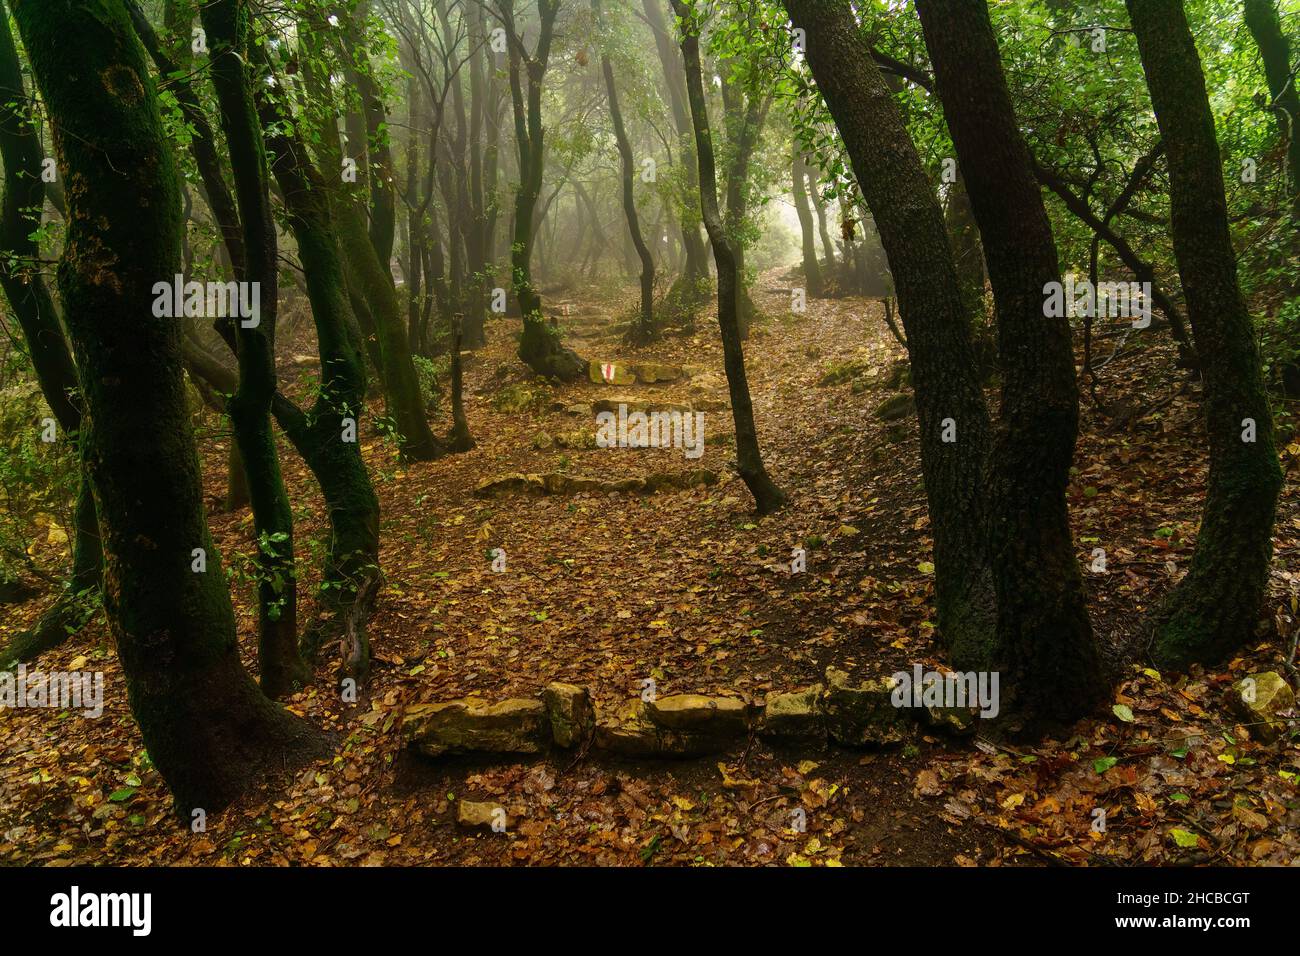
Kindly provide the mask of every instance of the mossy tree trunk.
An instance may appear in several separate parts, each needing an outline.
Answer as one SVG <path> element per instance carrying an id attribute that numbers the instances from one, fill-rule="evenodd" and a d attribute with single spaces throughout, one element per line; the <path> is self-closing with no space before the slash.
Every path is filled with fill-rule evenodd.
<path id="1" fill-rule="evenodd" d="M 210 50 L 210 69 L 230 157 L 246 258 L 244 281 L 258 286 L 259 314 L 255 326 L 241 317 L 234 321 L 240 383 L 227 405 L 243 465 L 254 521 L 259 610 L 259 658 L 262 688 L 273 698 L 291 693 L 310 681 L 310 671 L 297 650 L 297 592 L 292 513 L 280 468 L 270 416 L 271 401 L 277 390 L 275 339 L 278 309 L 278 244 L 269 195 L 269 179 L 261 128 L 253 96 L 250 11 L 247 0 L 210 0 L 200 11 Z"/>
<path id="2" fill-rule="evenodd" d="M 785 0 L 793 24 L 806 30 L 806 60 L 844 141 L 860 189 L 876 223 L 896 287 L 899 310 L 907 340 L 920 434 L 922 467 L 934 540 L 936 608 L 940 634 L 955 668 L 988 669 L 997 666 L 994 598 L 986 544 L 984 471 L 988 456 L 990 425 L 975 365 L 969 316 L 964 303 L 939 203 L 893 95 L 873 59 L 846 0 Z"/>
<path id="3" fill-rule="evenodd" d="M 718 317 L 724 353 L 724 368 L 727 376 L 734 421 L 738 472 L 753 496 L 758 514 L 773 513 L 785 504 L 786 498 L 767 473 L 760 451 L 744 360 L 739 311 L 740 282 L 739 263 L 718 206 L 715 160 L 703 83 L 699 47 L 699 28 L 694 0 L 671 0 L 681 23 L 680 43 L 685 65 L 687 92 L 694 127 L 703 220 L 711 243 L 718 272 Z"/>
<path id="4" fill-rule="evenodd" d="M 1080 563 L 1072 538 L 1066 494 L 1078 428 L 1079 405 L 1069 318 L 1045 317 L 1045 289 L 1061 277 L 1052 230 L 1014 110 L 985 0 L 916 0 L 942 106 L 981 237 L 996 306 L 1002 384 L 999 425 L 995 437 L 988 490 L 991 556 L 997 597 L 999 655 L 1006 663 L 1016 708 L 1051 719 L 1073 720 L 1091 711 L 1110 691 L 1089 619 Z"/>
<path id="5" fill-rule="evenodd" d="M 240 666 L 229 591 L 204 518 L 199 467 L 187 410 L 181 364 L 181 323 L 153 315 L 154 286 L 179 272 L 182 224 L 179 179 L 162 128 L 156 91 L 121 0 L 79 0 L 66 4 L 19 0 L 13 11 L 53 128 L 61 175 L 68 186 L 67 240 L 58 271 L 67 327 L 81 369 L 86 418 L 81 451 L 95 492 L 106 558 L 105 601 L 132 708 L 151 759 L 171 788 L 177 811 L 188 821 L 193 809 L 220 810 L 253 785 L 321 755 L 329 748 L 327 738 L 268 699 Z M 206 556 L 206 570 L 195 572 L 196 548 Z"/>
<path id="6" fill-rule="evenodd" d="M 81 428 L 82 411 L 77 371 L 52 297 L 38 267 L 40 249 L 33 235 L 39 228 L 46 193 L 41 176 L 43 153 L 34 120 L 24 107 L 28 97 L 5 5 L 0 2 L 0 151 L 5 171 L 5 186 L 0 218 L 0 284 L 18 321 L 42 393 L 63 435 L 76 446 Z M 18 633 L 0 651 L 0 666 L 30 660 L 64 641 L 81 623 L 80 597 L 99 588 L 102 574 L 102 559 L 97 518 L 88 478 L 83 469 L 75 509 L 71 572 L 63 596 L 28 630 Z"/>
<path id="7" fill-rule="evenodd" d="M 505 29 L 509 46 L 509 78 L 519 170 L 511 251 L 512 283 L 522 316 L 523 328 L 518 355 L 535 373 L 568 382 L 576 380 L 586 372 L 587 362 L 562 343 L 558 330 L 546 322 L 541 310 L 541 300 L 531 276 L 531 260 L 535 234 L 534 225 L 536 206 L 542 187 L 545 156 L 541 98 L 560 0 L 538 0 L 539 30 L 534 52 L 530 55 L 525 48 L 514 17 L 514 0 L 497 0 L 499 13 Z"/>
<path id="8" fill-rule="evenodd" d="M 680 304 L 688 312 L 708 297 L 707 283 L 710 277 L 708 251 L 701 233 L 702 221 L 699 204 L 698 163 L 695 155 L 694 134 L 686 92 L 684 70 L 679 49 L 674 42 L 664 14 L 663 0 L 642 0 L 645 17 L 654 34 L 657 52 L 662 66 L 679 147 L 679 155 L 683 173 L 681 192 L 678 197 L 678 207 L 685 260 L 681 273 L 668 293 L 668 300 Z"/>
<path id="9" fill-rule="evenodd" d="M 1300 96 L 1297 92 L 1295 69 L 1292 64 L 1290 43 L 1282 28 L 1275 0 L 1244 0 L 1245 21 L 1260 52 L 1273 110 L 1279 119 L 1279 130 L 1286 142 L 1290 194 L 1293 216 L 1300 220 Z"/>
<path id="10" fill-rule="evenodd" d="M 1229 227 L 1220 153 L 1199 56 L 1180 0 L 1128 0 L 1127 4 L 1154 109 L 1168 157 L 1172 240 L 1203 378 L 1203 408 L 1209 448 L 1210 467 L 1202 519 L 1189 571 L 1154 616 L 1154 657 L 1161 666 L 1180 667 L 1192 662 L 1219 663 L 1252 639 L 1260 616 L 1272 550 L 1272 530 L 1282 475 L 1274 442 L 1271 408 L 1263 384 L 1253 323 L 1241 293 Z"/>
<path id="11" fill-rule="evenodd" d="M 802 262 L 807 293 L 811 297 L 820 297 L 824 292 L 819 260 L 817 256 L 815 228 L 813 214 L 810 207 L 806 185 L 806 174 L 807 166 L 797 142 L 793 150 L 791 174 L 794 203 L 800 226 L 802 245 Z"/>
<path id="12" fill-rule="evenodd" d="M 655 263 L 642 234 L 634 193 L 634 159 L 619 103 L 613 67 L 609 54 L 606 49 L 601 55 L 601 67 L 606 87 L 610 114 L 620 161 L 622 205 L 630 236 L 641 264 L 640 281 L 640 304 L 639 317 L 632 330 L 632 340 L 645 344 L 659 337 L 654 317 L 654 303 Z M 593 0 L 593 9 L 599 22 L 601 14 L 599 0 Z"/>

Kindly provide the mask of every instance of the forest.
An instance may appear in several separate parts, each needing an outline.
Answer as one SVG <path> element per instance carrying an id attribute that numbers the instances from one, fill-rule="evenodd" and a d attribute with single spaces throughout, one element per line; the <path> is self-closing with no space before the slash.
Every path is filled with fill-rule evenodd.
<path id="1" fill-rule="evenodd" d="M 1300 863 L 1300 0 L 0 0 L 0 862 L 7 867 L 624 867 L 1265 868 Z"/>

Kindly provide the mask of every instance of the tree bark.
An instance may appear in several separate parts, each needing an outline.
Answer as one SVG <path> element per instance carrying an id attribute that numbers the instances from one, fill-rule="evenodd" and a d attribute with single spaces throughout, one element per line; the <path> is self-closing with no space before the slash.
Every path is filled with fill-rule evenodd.
<path id="1" fill-rule="evenodd" d="M 272 698 L 290 694 L 310 682 L 310 671 L 298 652 L 297 621 L 297 593 L 292 513 L 280 468 L 270 416 L 271 401 L 276 391 L 275 337 L 278 309 L 278 243 L 270 203 L 267 165 L 249 71 L 251 24 L 247 0 L 209 0 L 200 13 L 210 46 L 210 68 L 230 155 L 247 263 L 244 281 L 260 285 L 258 324 L 250 328 L 243 320 L 234 321 L 240 383 L 227 404 L 247 483 L 254 524 L 259 604 L 259 659 L 262 689 Z"/>
<path id="2" fill-rule="evenodd" d="M 64 436 L 76 447 L 82 426 L 80 390 L 76 368 L 52 298 L 38 267 L 40 249 L 32 234 L 39 230 L 46 191 L 40 173 L 44 154 L 34 126 L 23 105 L 28 98 L 7 13 L 0 2 L 0 151 L 5 171 L 5 190 L 0 215 L 0 284 L 18 321 L 42 394 Z M 0 652 L 0 666 L 30 660 L 61 643 L 80 626 L 79 596 L 99 588 L 102 574 L 102 558 L 97 520 L 88 476 L 83 469 L 75 508 L 71 574 L 61 597 L 31 628 L 14 636 Z"/>
<path id="3" fill-rule="evenodd" d="M 568 382 L 584 375 L 588 363 L 563 344 L 557 329 L 547 324 L 541 312 L 541 300 L 533 283 L 531 268 L 536 204 L 543 185 L 544 155 L 541 96 L 560 0 L 538 0 L 539 34 L 534 52 L 530 57 L 524 49 L 521 34 L 516 28 L 512 0 L 497 0 L 509 43 L 509 74 L 520 179 L 517 189 L 511 255 L 513 286 L 523 319 L 523 328 L 518 355 L 535 373 Z"/>
<path id="4" fill-rule="evenodd" d="M 1087 713 L 1109 693 L 1087 610 L 1086 594 L 1070 528 L 1066 493 L 1077 434 L 1079 407 L 1069 318 L 1044 316 L 1046 286 L 1061 279 L 1054 239 L 1026 145 L 1018 126 L 985 0 L 916 0 L 940 98 L 982 240 L 996 306 L 1002 383 L 1000 419 L 994 442 L 989 497 L 990 545 L 998 607 L 999 656 L 1006 661 L 1016 706 L 1038 716 L 1070 721 Z"/>
<path id="5" fill-rule="evenodd" d="M 1208 438 L 1210 467 L 1201 525 L 1189 571 L 1154 616 L 1154 659 L 1162 666 L 1180 667 L 1192 662 L 1218 663 L 1252 639 L 1265 592 L 1272 548 L 1272 529 L 1282 476 L 1274 442 L 1272 416 L 1261 373 L 1253 323 L 1240 291 L 1229 227 L 1220 155 L 1199 56 L 1180 0 L 1126 0 L 1154 110 L 1168 155 L 1172 239 L 1204 382 L 1203 410 Z"/>
<path id="6" fill-rule="evenodd" d="M 769 477 L 761 457 L 744 361 L 739 312 L 739 264 L 718 208 L 715 162 L 700 63 L 698 24 L 693 0 L 672 0 L 673 7 L 681 21 L 680 43 L 685 64 L 687 91 L 694 127 L 703 219 L 709 236 L 718 270 L 718 316 L 736 435 L 737 469 L 753 496 L 758 514 L 773 513 L 785 504 L 785 496 Z"/>
<path id="7" fill-rule="evenodd" d="M 694 134 L 687 98 L 684 71 L 679 51 L 673 41 L 664 17 L 663 0 L 643 0 L 644 13 L 655 37 L 656 47 L 663 71 L 679 146 L 679 156 L 683 171 L 682 189 L 677 200 L 685 262 L 681 273 L 667 295 L 667 300 L 680 303 L 688 312 L 708 297 L 709 264 L 707 251 L 700 231 L 702 222 L 699 205 L 698 163 L 695 153 Z"/>
<path id="8" fill-rule="evenodd" d="M 937 615 L 940 633 L 955 668 L 975 670 L 996 667 L 995 606 L 986 546 L 984 470 L 988 455 L 990 425 L 976 370 L 968 315 L 962 298 L 940 206 L 907 129 L 899 107 L 874 62 L 846 0 L 784 0 L 793 24 L 806 30 L 807 62 L 848 150 L 859 187 L 875 219 L 893 276 L 909 351 L 921 442 L 921 461 L 933 531 Z M 955 441 L 943 441 L 946 431 Z"/>
<path id="9" fill-rule="evenodd" d="M 635 202 L 634 189 L 634 158 L 619 105 L 612 62 L 607 51 L 602 51 L 601 66 L 607 90 L 609 108 L 621 165 L 622 202 L 630 236 L 641 264 L 640 282 L 641 298 L 639 320 L 632 330 L 631 339 L 642 344 L 653 341 L 659 334 L 655 324 L 653 300 L 654 295 L 655 267 L 652 255 L 643 238 Z M 600 15 L 599 0 L 593 0 L 593 8 L 599 21 Z"/>
<path id="10" fill-rule="evenodd" d="M 797 143 L 792 153 L 792 188 L 794 203 L 800 226 L 802 245 L 802 262 L 807 292 L 810 297 L 819 297 L 824 293 L 820 267 L 816 250 L 816 240 L 814 223 L 805 182 L 806 171 L 807 167 Z"/>

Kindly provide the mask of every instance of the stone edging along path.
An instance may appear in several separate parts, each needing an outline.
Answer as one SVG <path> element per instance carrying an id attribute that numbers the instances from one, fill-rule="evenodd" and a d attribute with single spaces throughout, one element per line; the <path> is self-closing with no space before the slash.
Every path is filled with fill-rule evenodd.
<path id="1" fill-rule="evenodd" d="M 788 693 L 769 695 L 761 706 L 737 696 L 672 695 L 626 700 L 612 710 L 596 709 L 586 688 L 564 683 L 550 683 L 538 698 L 511 698 L 493 704 L 474 698 L 406 706 L 402 732 L 404 744 L 427 756 L 470 754 L 526 755 L 543 753 L 551 747 L 572 748 L 590 741 L 595 748 L 619 755 L 642 757 L 689 757 L 724 752 L 755 734 L 769 740 L 806 743 L 830 741 L 844 747 L 885 746 L 904 742 L 919 722 L 929 728 L 967 736 L 975 731 L 974 708 L 895 705 L 893 684 L 887 679 L 875 679 L 854 687 L 844 672 L 828 667 L 824 682 Z"/>

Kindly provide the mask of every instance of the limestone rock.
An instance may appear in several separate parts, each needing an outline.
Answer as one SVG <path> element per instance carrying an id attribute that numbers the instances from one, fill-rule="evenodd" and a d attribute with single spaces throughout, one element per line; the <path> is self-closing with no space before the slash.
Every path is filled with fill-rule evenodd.
<path id="1" fill-rule="evenodd" d="M 696 756 L 721 752 L 742 741 L 747 733 L 747 706 L 740 699 L 703 697 L 699 695 L 672 695 L 650 703 L 636 699 L 628 700 L 611 713 L 603 713 L 597 718 L 595 744 L 598 748 L 629 756 Z"/>
<path id="2" fill-rule="evenodd" d="M 1234 683 L 1231 701 L 1232 709 L 1245 721 L 1253 725 L 1248 728 L 1252 735 L 1266 741 L 1272 741 L 1287 730 L 1289 723 L 1279 714 L 1292 710 L 1295 706 L 1295 698 L 1293 690 L 1277 672 L 1270 671 L 1255 673 Z"/>
<path id="3" fill-rule="evenodd" d="M 859 686 L 849 686 L 847 673 L 828 666 L 826 673 L 826 687 L 822 701 L 828 733 L 835 742 L 848 747 L 880 746 L 902 742 L 912 728 L 907 714 L 893 705 L 891 684 L 885 679 L 870 680 Z"/>
<path id="4" fill-rule="evenodd" d="M 886 399 L 878 405 L 874 413 L 876 417 L 884 421 L 895 421 L 905 418 L 914 413 L 915 409 L 915 403 L 913 397 L 909 394 L 896 394 Z"/>
<path id="5" fill-rule="evenodd" d="M 480 802 L 460 800 L 457 805 L 457 823 L 465 828 L 484 829 L 502 832 L 511 828 L 515 821 L 501 805 L 493 802 Z"/>
<path id="6" fill-rule="evenodd" d="M 592 403 L 591 407 L 594 413 L 609 412 L 618 414 L 620 405 L 626 406 L 627 413 L 640 412 L 648 415 L 657 412 L 679 412 L 684 414 L 691 411 L 691 406 L 679 403 L 650 401 L 645 399 L 627 395 L 616 395 L 605 398 L 598 399 Z"/>
<path id="7" fill-rule="evenodd" d="M 976 712 L 970 707 L 948 707 L 932 705 L 921 706 L 918 715 L 927 726 L 933 729 L 958 736 L 966 736 L 976 733 Z"/>
<path id="8" fill-rule="evenodd" d="M 595 718 L 590 696 L 585 688 L 554 681 L 543 690 L 543 699 L 554 742 L 561 747 L 571 747 L 585 739 L 594 725 Z"/>
<path id="9" fill-rule="evenodd" d="M 407 709 L 403 732 L 406 740 L 423 754 L 433 756 L 474 752 L 535 754 L 544 751 L 550 739 L 550 727 L 544 705 L 539 700 L 514 698 L 493 705 L 470 698 L 441 703 L 415 705 Z"/>
<path id="10" fill-rule="evenodd" d="M 730 734 L 741 736 L 747 733 L 748 721 L 748 707 L 742 699 L 730 697 L 712 697 L 694 694 L 678 694 L 661 697 L 646 703 L 645 711 L 648 718 L 661 727 L 676 731 Z"/>
<path id="11" fill-rule="evenodd" d="M 595 733 L 595 747 L 619 754 L 630 756 L 648 756 L 662 753 L 659 729 L 646 717 L 643 703 L 638 699 L 629 699 L 612 711 L 603 711 L 598 714 Z"/>
<path id="12" fill-rule="evenodd" d="M 772 695 L 767 698 L 760 726 L 760 733 L 769 738 L 800 740 L 824 740 L 827 734 L 821 699 L 824 691 L 823 684 L 815 684 L 810 687 L 789 693 Z"/>
<path id="13" fill-rule="evenodd" d="M 495 478 L 484 479 L 477 485 L 473 493 L 477 498 L 495 498 L 522 492 L 537 494 L 546 494 L 546 487 L 540 475 L 513 473 Z"/>
<path id="14" fill-rule="evenodd" d="M 644 489 L 646 493 L 652 493 L 666 489 L 683 490 L 703 486 L 710 486 L 718 483 L 718 475 L 713 471 L 701 468 L 679 473 L 654 473 L 646 477 L 644 481 Z"/>
<path id="15" fill-rule="evenodd" d="M 686 376 L 682 367 L 664 363 L 648 362 L 633 364 L 630 369 L 640 383 L 649 384 L 675 382 Z"/>
<path id="16" fill-rule="evenodd" d="M 628 365 L 612 362 L 601 362 L 592 360 L 589 364 L 588 371 L 590 381 L 596 384 L 626 385 L 636 384 L 637 378 Z"/>

